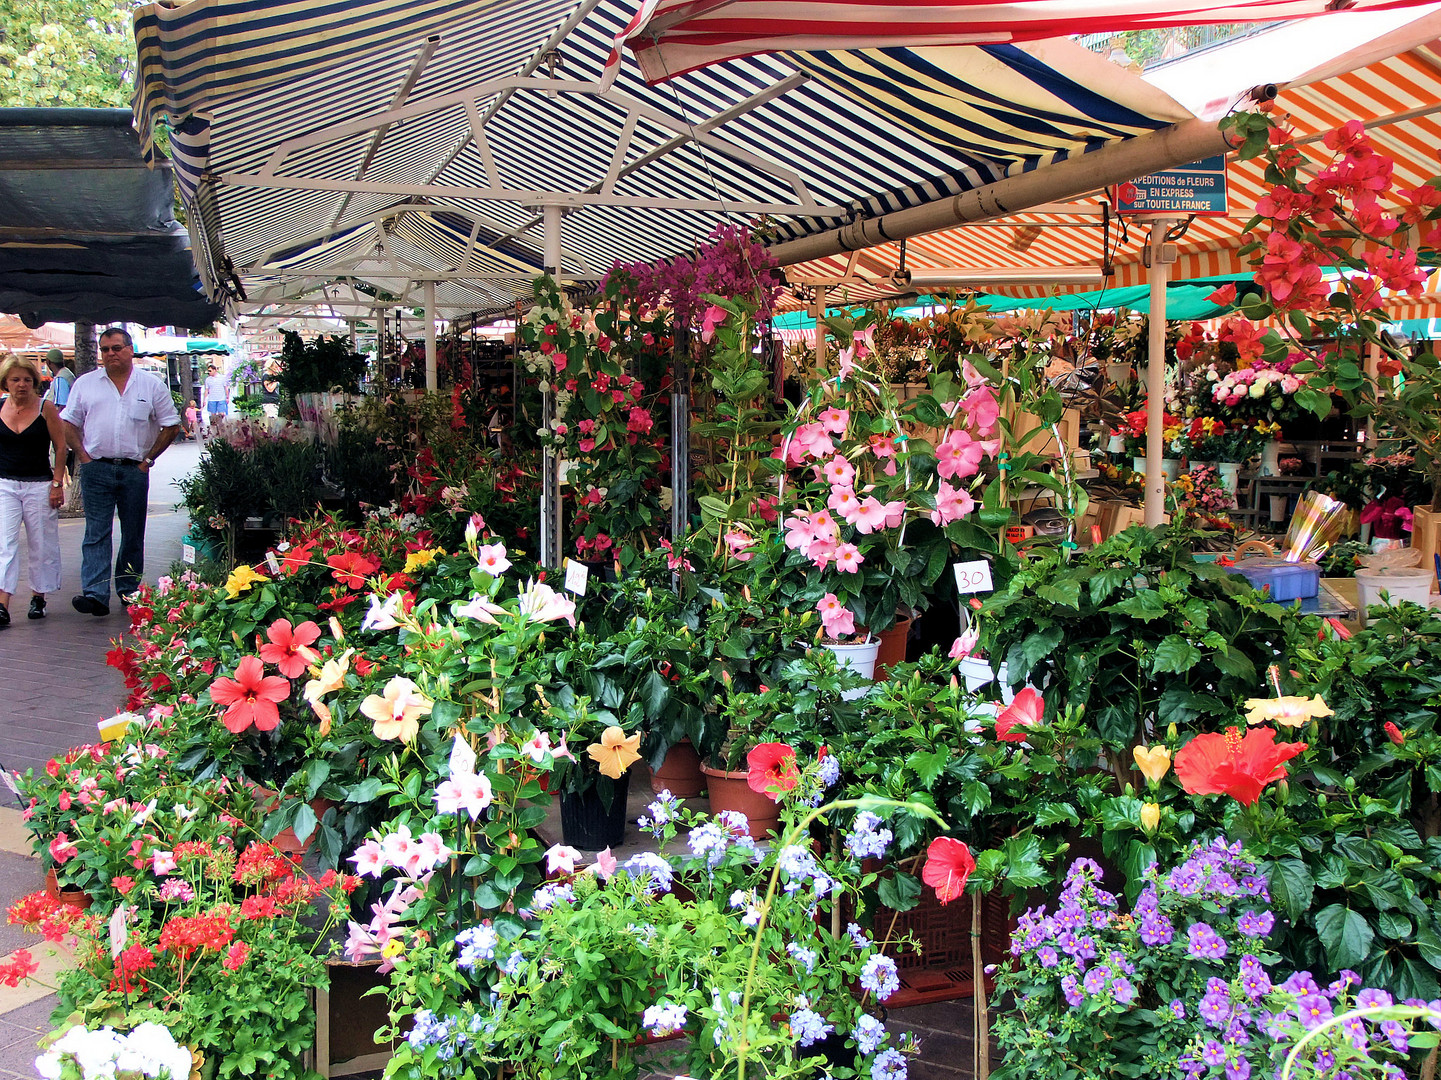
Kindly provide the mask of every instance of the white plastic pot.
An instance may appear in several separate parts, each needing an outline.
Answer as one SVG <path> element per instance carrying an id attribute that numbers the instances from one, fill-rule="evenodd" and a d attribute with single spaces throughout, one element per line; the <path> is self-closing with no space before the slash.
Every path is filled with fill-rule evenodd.
<path id="1" fill-rule="evenodd" d="M 837 658 L 841 666 L 852 669 L 863 678 L 869 680 L 873 679 L 875 666 L 880 644 L 877 639 L 863 643 L 853 644 L 839 644 L 823 643 Z M 851 700 L 862 696 L 868 692 L 869 687 L 860 687 L 842 693 L 843 700 Z"/>
<path id="2" fill-rule="evenodd" d="M 1239 475 L 1241 468 L 1241 464 L 1237 462 L 1223 462 L 1215 463 L 1221 484 L 1226 491 L 1234 496 L 1237 492 Z"/>
<path id="3" fill-rule="evenodd" d="M 1358 569 L 1355 575 L 1357 586 L 1360 623 L 1365 626 L 1367 605 L 1408 601 L 1424 606 L 1429 605 L 1431 584 L 1434 575 L 1432 570 L 1413 567 L 1402 568 Z M 1383 591 L 1387 594 L 1387 599 L 1380 596 Z"/>
<path id="4" fill-rule="evenodd" d="M 1007 681 L 1007 665 L 1003 660 L 1000 664 L 999 670 L 993 669 L 989 660 L 985 658 L 967 657 L 959 661 L 959 668 L 965 680 L 967 690 L 973 692 L 981 690 L 999 677 L 1001 685 L 1002 704 L 1010 705 L 1014 697 L 1014 691 Z"/>

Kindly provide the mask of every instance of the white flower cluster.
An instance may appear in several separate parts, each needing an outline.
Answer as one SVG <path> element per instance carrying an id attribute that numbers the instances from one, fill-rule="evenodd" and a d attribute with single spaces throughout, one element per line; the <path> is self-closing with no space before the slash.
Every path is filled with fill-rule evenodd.
<path id="1" fill-rule="evenodd" d="M 188 1080 L 193 1065 L 190 1049 L 178 1044 L 167 1028 L 152 1022 L 145 1022 L 128 1033 L 121 1033 L 108 1026 L 92 1031 L 82 1025 L 71 1028 L 34 1062 L 36 1070 L 46 1080 L 60 1080 L 68 1064 L 78 1070 L 79 1080 L 113 1080 L 119 1074 L 141 1075 L 156 1080 Z"/>

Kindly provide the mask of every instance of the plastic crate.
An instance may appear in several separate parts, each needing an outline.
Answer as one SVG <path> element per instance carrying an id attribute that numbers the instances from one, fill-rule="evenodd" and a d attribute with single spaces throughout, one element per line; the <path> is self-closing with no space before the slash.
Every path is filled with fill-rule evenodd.
<path id="1" fill-rule="evenodd" d="M 898 913 L 883 907 L 875 909 L 871 933 L 882 943 L 882 951 L 898 964 L 901 988 L 884 1002 L 887 1009 L 974 996 L 974 966 L 972 952 L 972 896 L 966 895 L 944 906 L 935 897 L 934 890 L 926 887 L 916 908 Z M 1007 956 L 1013 924 L 1006 898 L 988 895 L 982 899 L 981 949 L 983 965 L 1000 964 Z M 919 953 L 894 944 L 910 934 L 918 943 Z"/>
<path id="2" fill-rule="evenodd" d="M 1245 577 L 1257 590 L 1268 590 L 1271 600 L 1284 602 L 1315 597 L 1319 591 L 1320 570 L 1318 564 L 1306 562 L 1290 562 L 1280 558 L 1264 557 L 1239 559 L 1232 571 Z"/>

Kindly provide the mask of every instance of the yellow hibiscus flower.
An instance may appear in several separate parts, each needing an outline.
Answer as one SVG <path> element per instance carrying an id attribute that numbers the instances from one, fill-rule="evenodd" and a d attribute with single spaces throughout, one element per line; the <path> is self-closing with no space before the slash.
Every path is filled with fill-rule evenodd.
<path id="1" fill-rule="evenodd" d="M 411 573 L 432 563 L 438 555 L 442 553 L 442 549 L 436 548 L 425 548 L 408 554 L 405 561 L 404 569 L 405 573 Z"/>
<path id="2" fill-rule="evenodd" d="M 1246 718 L 1249 724 L 1273 723 L 1290 728 L 1300 728 L 1313 719 L 1331 716 L 1333 712 L 1319 694 L 1309 698 L 1298 696 L 1285 696 L 1273 698 L 1251 699 L 1246 700 Z"/>
<path id="3" fill-rule="evenodd" d="M 249 565 L 242 564 L 236 567 L 227 578 L 224 587 L 230 599 L 234 599 L 257 583 L 264 582 L 268 580 L 264 575 L 257 572 Z"/>
<path id="4" fill-rule="evenodd" d="M 1164 746 L 1158 745 L 1150 748 L 1138 746 L 1133 749 L 1133 756 L 1137 767 L 1151 784 L 1158 784 L 1171 768 L 1171 751 Z"/>
<path id="5" fill-rule="evenodd" d="M 601 741 L 590 745 L 586 751 L 597 764 L 601 773 L 609 778 L 618 780 L 640 757 L 638 748 L 641 736 L 638 732 L 628 738 L 619 726 L 608 726 L 602 734 Z"/>

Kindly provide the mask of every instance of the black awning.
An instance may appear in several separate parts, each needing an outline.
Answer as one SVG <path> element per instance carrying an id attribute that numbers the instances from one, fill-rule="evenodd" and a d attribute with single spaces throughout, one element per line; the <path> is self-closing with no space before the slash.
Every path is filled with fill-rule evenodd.
<path id="1" fill-rule="evenodd" d="M 149 169 L 142 156 L 130 109 L 0 109 L 0 311 L 18 314 L 27 325 L 78 320 L 200 327 L 213 323 L 222 310 L 207 298 L 195 267 L 185 229 L 175 221 L 171 172 L 168 161 Z"/>

